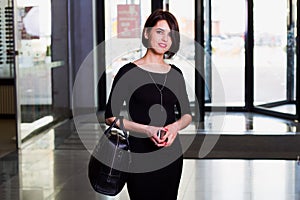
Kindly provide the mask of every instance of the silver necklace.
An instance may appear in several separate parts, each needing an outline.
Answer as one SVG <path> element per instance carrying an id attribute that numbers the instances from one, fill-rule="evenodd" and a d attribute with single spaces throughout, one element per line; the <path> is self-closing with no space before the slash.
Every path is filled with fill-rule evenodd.
<path id="1" fill-rule="evenodd" d="M 154 80 L 151 74 L 148 72 L 149 75 L 152 81 L 155 85 L 160 94 L 160 98 L 161 112 L 163 109 L 162 108 L 163 96 L 162 92 L 165 86 L 167 78 L 167 73 L 165 76 L 164 82 L 161 88 L 159 88 L 157 84 Z"/>

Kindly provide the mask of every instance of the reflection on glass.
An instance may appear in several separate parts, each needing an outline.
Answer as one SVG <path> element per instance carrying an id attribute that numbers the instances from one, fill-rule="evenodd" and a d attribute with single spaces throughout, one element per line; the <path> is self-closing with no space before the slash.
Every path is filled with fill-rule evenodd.
<path id="1" fill-rule="evenodd" d="M 169 10 L 177 19 L 181 36 L 181 45 L 178 53 L 175 55 L 174 60 L 167 61 L 174 64 L 181 69 L 185 78 L 187 88 L 187 92 L 189 97 L 190 102 L 195 102 L 195 65 L 194 67 L 195 59 L 195 44 L 194 37 L 195 39 L 194 32 L 194 19 L 195 1 L 191 0 L 182 1 L 178 0 L 169 1 Z"/>
<path id="2" fill-rule="evenodd" d="M 295 99 L 295 30 L 295 16 L 290 17 L 290 12 L 295 6 L 295 1 L 292 5 L 288 5 L 288 1 L 272 0 L 268 0 L 264 1 L 254 1 L 254 7 L 253 11 L 254 15 L 254 105 L 270 109 L 274 111 L 291 114 L 295 114 L 295 105 L 290 103 Z M 271 5 L 272 5 L 272 9 L 266 9 Z"/>
<path id="3" fill-rule="evenodd" d="M 16 21 L 18 29 L 16 30 L 17 38 L 16 44 L 19 52 L 18 59 L 18 87 L 19 105 L 21 109 L 21 137 L 19 138 L 23 139 L 33 131 L 41 126 L 53 121 L 51 106 L 52 104 L 52 91 L 51 68 L 53 66 L 51 62 L 51 53 L 50 49 L 51 43 L 51 1 L 49 0 L 30 1 L 18 0 L 16 8 Z"/>
<path id="4" fill-rule="evenodd" d="M 287 1 L 283 1 L 277 0 L 276 2 L 269 0 L 265 1 L 254 1 L 254 40 L 255 44 L 254 49 L 254 66 L 255 70 L 254 81 L 255 95 L 254 93 L 255 105 L 275 101 L 286 100 L 286 62 L 287 64 L 286 55 L 286 41 L 287 35 L 286 31 L 287 27 L 287 20 L 286 22 L 287 14 Z M 266 9 L 270 5 L 275 5 L 270 9 Z M 276 21 L 276 24 L 269 22 L 273 22 Z"/>
<path id="5" fill-rule="evenodd" d="M 245 84 L 244 86 L 245 78 L 244 80 L 245 68 L 244 42 L 245 24 L 246 20 L 245 19 L 246 14 L 245 9 L 245 1 L 235 0 L 225 1 L 213 0 L 211 6 L 212 6 L 211 15 L 212 43 L 211 41 L 212 51 L 212 64 L 213 66 L 211 70 L 211 102 L 212 106 L 244 106 L 244 93 Z M 221 95 L 224 92 L 220 92 L 221 88 L 218 83 L 217 79 L 221 79 L 225 95 L 225 101 Z M 232 12 L 232 5 L 234 5 L 234 12 Z"/>

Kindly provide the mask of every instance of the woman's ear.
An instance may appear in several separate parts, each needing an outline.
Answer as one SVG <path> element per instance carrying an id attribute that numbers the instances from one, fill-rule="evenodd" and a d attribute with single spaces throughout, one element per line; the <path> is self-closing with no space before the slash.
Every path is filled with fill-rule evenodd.
<path id="1" fill-rule="evenodd" d="M 144 34 L 144 38 L 147 39 L 149 39 L 148 30 L 148 28 L 145 28 Z"/>

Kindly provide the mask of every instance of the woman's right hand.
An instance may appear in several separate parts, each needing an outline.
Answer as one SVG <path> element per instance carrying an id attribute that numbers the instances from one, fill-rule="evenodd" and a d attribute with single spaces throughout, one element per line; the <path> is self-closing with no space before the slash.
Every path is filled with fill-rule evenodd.
<path id="1" fill-rule="evenodd" d="M 161 147 L 165 146 L 166 142 L 159 137 L 158 138 L 157 132 L 158 134 L 158 131 L 163 129 L 163 127 L 147 126 L 146 131 L 147 136 L 154 142 L 156 146 Z"/>

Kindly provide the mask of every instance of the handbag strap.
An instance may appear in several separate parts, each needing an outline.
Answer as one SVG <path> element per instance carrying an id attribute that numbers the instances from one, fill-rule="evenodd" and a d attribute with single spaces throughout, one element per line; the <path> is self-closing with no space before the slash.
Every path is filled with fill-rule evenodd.
<path id="1" fill-rule="evenodd" d="M 107 130 L 108 133 L 113 127 L 115 127 L 116 124 L 119 119 L 117 118 L 115 118 L 115 119 L 112 123 Z"/>
<path id="2" fill-rule="evenodd" d="M 119 116 L 118 118 L 120 121 L 120 128 L 123 132 L 126 139 L 128 138 L 128 135 L 124 127 L 124 122 L 123 121 L 124 117 L 123 116 Z"/>
<path id="3" fill-rule="evenodd" d="M 130 147 L 128 134 L 124 127 L 124 125 L 123 121 L 124 117 L 122 116 L 118 116 L 120 117 L 116 117 L 115 121 L 116 119 L 116 123 L 119 118 L 120 122 L 120 127 L 119 127 L 122 131 L 126 139 L 126 141 L 128 146 L 128 150 L 130 151 Z M 132 162 L 131 155 L 129 155 L 129 163 L 130 163 Z"/>
<path id="4" fill-rule="evenodd" d="M 129 152 L 130 151 L 130 147 L 128 134 L 124 127 L 124 125 L 123 121 L 124 117 L 122 116 L 117 117 L 119 118 L 120 122 L 120 128 L 123 132 L 127 142 L 128 148 Z M 131 155 L 129 155 L 129 163 L 131 163 L 132 162 L 131 157 Z"/>
<path id="5" fill-rule="evenodd" d="M 108 133 L 112 128 L 116 127 L 116 122 L 117 124 L 118 120 L 120 120 L 120 124 L 119 129 L 122 130 L 123 134 L 123 138 L 124 136 L 127 140 L 128 139 L 128 135 L 124 127 L 123 119 L 124 117 L 122 116 L 118 116 L 120 117 L 116 117 L 114 121 L 112 123 L 107 130 Z"/>

